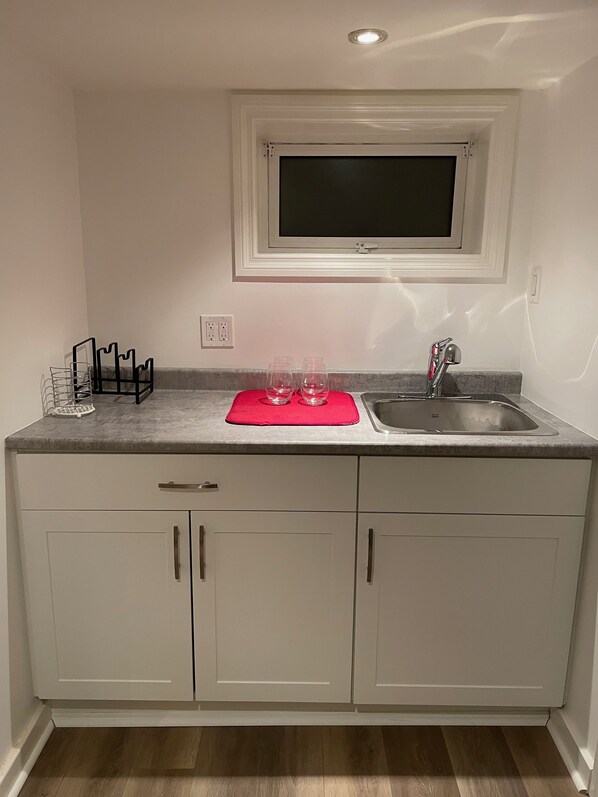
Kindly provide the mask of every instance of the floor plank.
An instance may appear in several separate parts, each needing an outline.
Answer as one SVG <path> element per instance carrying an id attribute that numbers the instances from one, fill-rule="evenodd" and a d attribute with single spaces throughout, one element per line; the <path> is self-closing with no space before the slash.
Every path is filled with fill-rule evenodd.
<path id="1" fill-rule="evenodd" d="M 132 767 L 136 751 L 134 745 L 135 739 L 130 729 L 120 728 L 82 728 L 81 737 L 57 793 L 57 797 L 122 797 L 128 777 Z"/>
<path id="2" fill-rule="evenodd" d="M 256 797 L 258 788 L 260 728 L 238 727 L 210 727 L 203 729 L 191 791 L 192 797 Z"/>
<path id="3" fill-rule="evenodd" d="M 444 727 L 443 732 L 461 797 L 529 797 L 521 780 L 516 766 L 500 728 L 496 727 Z"/>
<path id="4" fill-rule="evenodd" d="M 179 769 L 164 771 L 147 771 L 143 773 L 132 773 L 127 781 L 123 797 L 190 797 L 193 784 L 193 771 Z"/>
<path id="5" fill-rule="evenodd" d="M 196 763 L 202 730 L 198 727 L 168 727 L 164 728 L 139 728 L 131 729 L 132 733 L 136 738 L 134 743 L 137 751 L 133 766 L 133 772 L 142 773 L 146 771 L 183 770 L 194 770 Z"/>
<path id="6" fill-rule="evenodd" d="M 546 727 L 504 727 L 503 732 L 529 796 L 530 797 L 576 797 L 578 793 L 551 737 Z"/>
<path id="7" fill-rule="evenodd" d="M 83 732 L 79 729 L 54 728 L 40 756 L 34 766 L 20 793 L 20 797 L 55 797 L 72 759 L 77 745 Z"/>
<path id="8" fill-rule="evenodd" d="M 382 729 L 391 792 L 393 797 L 461 797 L 441 728 L 432 726 L 387 726 Z"/>
<path id="9" fill-rule="evenodd" d="M 325 797 L 392 797 L 388 777 L 387 768 L 381 729 L 375 726 L 364 727 L 323 727 L 323 744 Z"/>
<path id="10" fill-rule="evenodd" d="M 259 767 L 259 784 L 258 793 L 259 797 L 324 797 L 322 734 L 322 727 L 295 726 L 267 727 L 262 729 L 261 737 Z"/>

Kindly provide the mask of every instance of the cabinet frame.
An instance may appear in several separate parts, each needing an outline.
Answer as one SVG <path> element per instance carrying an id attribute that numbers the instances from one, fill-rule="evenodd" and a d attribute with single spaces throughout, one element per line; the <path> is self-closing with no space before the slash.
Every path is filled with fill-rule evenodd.
<path id="1" fill-rule="evenodd" d="M 90 454 L 18 454 L 13 456 L 21 502 L 21 541 L 35 690 L 41 698 L 95 700 L 172 700 L 341 703 L 396 706 L 428 705 L 548 707 L 562 704 L 579 566 L 590 463 L 586 460 L 546 460 L 365 456 L 358 458 L 354 456 Z M 380 522 L 412 517 L 426 518 L 436 527 L 460 514 L 466 524 L 478 515 L 488 523 L 528 524 L 524 538 L 533 538 L 532 527 L 536 522 L 540 539 L 552 534 L 560 550 L 551 610 L 558 629 L 547 648 L 554 667 L 530 689 L 476 688 L 458 684 L 415 688 L 413 683 L 378 686 L 374 666 L 363 651 L 374 647 L 377 620 L 372 597 L 377 590 L 376 546 Z M 250 532 L 259 517 L 263 528 L 278 522 L 280 534 L 295 524 L 307 534 L 311 520 L 318 535 L 326 522 L 335 527 L 335 563 L 343 586 L 333 602 L 324 597 L 321 605 L 334 605 L 335 628 L 342 628 L 329 655 L 330 670 L 321 679 L 304 682 L 290 680 L 218 683 L 214 649 L 211 663 L 204 652 L 206 641 L 216 636 L 205 624 L 213 609 L 215 591 L 212 581 L 214 528 L 233 518 Z M 39 542 L 49 527 L 83 532 L 97 522 L 121 524 L 122 531 L 140 529 L 146 519 L 150 523 L 179 525 L 180 582 L 176 581 L 174 535 L 167 538 L 168 571 L 178 598 L 168 630 L 179 628 L 178 642 L 156 646 L 157 656 L 175 660 L 172 678 L 144 681 L 61 680 L 53 620 L 52 594 L 48 546 Z M 204 494 L 158 488 L 159 480 L 200 481 L 205 477 L 218 482 L 220 490 Z M 372 555 L 368 561 L 369 528 L 373 528 Z M 203 551 L 200 558 L 199 525 L 204 526 Z M 518 536 L 516 528 L 503 536 Z M 372 584 L 367 584 L 369 560 Z M 338 586 L 331 577 L 331 590 Z"/>

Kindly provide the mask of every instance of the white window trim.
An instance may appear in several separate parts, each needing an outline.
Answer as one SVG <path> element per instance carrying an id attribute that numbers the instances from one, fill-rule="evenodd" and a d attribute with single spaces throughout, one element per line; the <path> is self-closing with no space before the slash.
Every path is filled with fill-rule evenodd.
<path id="1" fill-rule="evenodd" d="M 504 279 L 518 99 L 514 92 L 435 94 L 368 93 L 364 94 L 235 94 L 232 98 L 233 126 L 233 167 L 235 263 L 235 278 L 239 280 L 386 280 L 425 281 L 498 282 Z M 469 166 L 464 231 L 470 243 L 466 250 L 423 250 L 371 252 L 366 255 L 332 250 L 279 252 L 268 247 L 267 159 L 264 150 L 264 141 L 279 141 L 287 143 L 355 143 L 387 144 L 420 142 L 455 143 L 476 139 L 476 154 Z M 477 185 L 477 191 L 469 191 L 470 183 Z"/>

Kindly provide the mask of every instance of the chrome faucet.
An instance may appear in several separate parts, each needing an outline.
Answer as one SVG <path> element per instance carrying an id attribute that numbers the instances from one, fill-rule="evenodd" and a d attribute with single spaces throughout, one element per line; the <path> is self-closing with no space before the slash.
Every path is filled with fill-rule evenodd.
<path id="1" fill-rule="evenodd" d="M 449 365 L 461 363 L 461 350 L 456 344 L 452 343 L 453 338 L 449 338 L 434 342 L 431 346 L 428 367 L 426 386 L 426 398 L 440 398 L 442 390 L 442 381 L 448 369 Z"/>

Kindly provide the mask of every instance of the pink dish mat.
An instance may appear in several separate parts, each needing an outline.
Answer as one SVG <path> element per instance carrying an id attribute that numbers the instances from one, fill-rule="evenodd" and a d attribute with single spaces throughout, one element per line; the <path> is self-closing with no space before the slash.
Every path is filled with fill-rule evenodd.
<path id="1" fill-rule="evenodd" d="M 275 406 L 268 401 L 264 390 L 246 390 L 237 394 L 226 418 L 227 423 L 243 425 L 292 425 L 309 426 L 350 425 L 358 423 L 360 416 L 354 400 L 347 392 L 331 391 L 325 404 L 313 407 L 306 404 L 298 393 L 294 394 L 288 404 Z"/>

